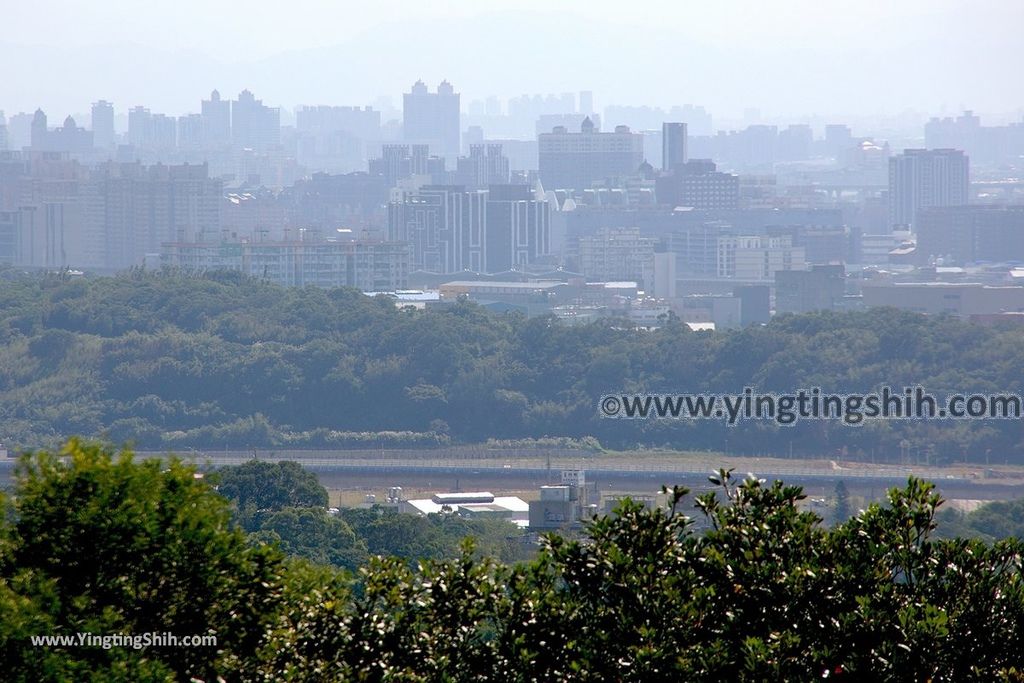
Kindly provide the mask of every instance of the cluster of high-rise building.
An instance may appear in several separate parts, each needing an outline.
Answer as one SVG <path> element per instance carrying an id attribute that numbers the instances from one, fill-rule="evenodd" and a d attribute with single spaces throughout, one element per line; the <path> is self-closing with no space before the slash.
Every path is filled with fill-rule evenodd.
<path id="1" fill-rule="evenodd" d="M 707 110 L 691 105 L 669 108 L 611 105 L 598 112 L 591 91 L 464 102 L 452 84 L 443 80 L 435 89 L 419 80 L 403 96 L 400 111 L 383 99 L 374 106 L 303 105 L 292 111 L 268 105 L 247 89 L 231 100 L 214 90 L 195 113 L 173 116 L 138 106 L 120 109 L 104 99 L 93 103 L 88 127 L 69 116 L 52 128 L 44 111 L 0 117 L 0 262 L 23 268 L 67 268 L 108 272 L 139 265 L 233 270 L 291 285 L 352 286 L 374 292 L 466 282 L 453 290 L 485 303 L 549 308 L 568 320 L 588 320 L 605 308 L 622 313 L 622 302 L 637 299 L 629 315 L 650 325 L 667 309 L 701 324 L 747 324 L 765 321 L 767 313 L 853 307 L 867 302 L 862 283 L 896 298 L 912 289 L 884 286 L 953 270 L 1001 272 L 998 264 L 1024 261 L 1023 123 L 987 127 L 970 111 L 955 119 L 931 119 L 917 136 L 856 135 L 849 125 L 765 122 L 754 116 L 735 130 L 715 130 Z"/>
<path id="2" fill-rule="evenodd" d="M 106 162 L 91 169 L 45 152 L 26 161 L 0 161 L 4 221 L 0 226 L 0 262 L 26 267 L 45 268 L 70 268 L 112 271 L 143 264 L 147 256 L 159 255 L 162 243 L 174 240 L 204 240 L 219 237 L 223 182 L 209 177 L 206 166 L 174 165 Z"/>
<path id="3" fill-rule="evenodd" d="M 410 243 L 413 269 L 439 273 L 457 273 L 463 271 L 494 273 L 523 267 L 550 253 L 550 232 L 551 208 L 547 198 L 526 185 L 492 185 L 487 189 L 472 190 L 460 185 L 423 185 L 399 192 L 388 208 L 388 235 L 390 239 Z"/>

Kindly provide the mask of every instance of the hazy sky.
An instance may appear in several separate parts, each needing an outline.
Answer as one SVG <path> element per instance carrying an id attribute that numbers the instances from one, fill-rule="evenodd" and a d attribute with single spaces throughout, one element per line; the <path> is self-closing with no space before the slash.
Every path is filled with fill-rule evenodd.
<path id="1" fill-rule="evenodd" d="M 501 0 L 331 2 L 311 0 L 225 2 L 218 0 L 176 0 L 170 4 L 127 0 L 53 0 L 46 2 L 0 0 L 0 60 L 7 66 L 0 87 L 0 107 L 10 113 L 42 106 L 56 119 L 71 111 L 85 111 L 92 99 L 110 99 L 122 110 L 140 103 L 174 114 L 198 109 L 198 100 L 216 86 L 228 97 L 247 86 L 272 105 L 369 103 L 378 94 L 397 96 L 419 77 L 433 85 L 448 77 L 467 100 L 494 94 L 504 97 L 525 93 L 593 89 L 597 103 L 705 104 L 715 113 L 731 117 L 746 107 L 760 107 L 766 115 L 898 112 L 908 109 L 952 113 L 961 105 L 985 112 L 1013 112 L 1024 106 L 1024 43 L 1019 36 L 1024 23 L 1023 0 L 783 0 L 775 2 L 665 0 L 564 2 Z"/>

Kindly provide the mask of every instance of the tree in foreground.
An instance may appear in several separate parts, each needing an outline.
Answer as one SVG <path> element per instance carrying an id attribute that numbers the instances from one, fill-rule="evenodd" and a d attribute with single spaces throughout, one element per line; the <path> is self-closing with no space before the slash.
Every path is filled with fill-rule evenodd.
<path id="1" fill-rule="evenodd" d="M 13 680 L 386 681 L 754 681 L 775 680 L 970 681 L 1023 680 L 1024 598 L 1021 543 L 1014 539 L 996 542 L 932 537 L 939 500 L 931 485 L 916 479 L 832 528 L 803 506 L 801 488 L 718 472 L 712 479 L 715 489 L 692 500 L 700 526 L 684 513 L 688 492 L 672 489 L 669 507 L 653 509 L 625 500 L 611 516 L 594 519 L 578 541 L 549 535 L 535 561 L 508 566 L 466 545 L 458 559 L 411 562 L 406 558 L 373 557 L 354 578 L 346 571 L 284 555 L 230 527 L 227 502 L 181 463 L 143 462 L 72 440 L 60 456 L 42 453 L 23 460 L 0 530 L 0 656 Z M 162 649 L 31 648 L 29 635 L 164 632 L 217 635 L 216 648 Z M 324 558 L 354 547 L 333 537 L 347 528 L 324 523 L 318 513 L 285 508 L 271 518 L 280 538 L 300 539 L 303 556 Z"/>
<path id="2" fill-rule="evenodd" d="M 423 563 L 415 570 L 396 560 L 378 560 L 362 571 L 365 590 L 352 599 L 331 599 L 323 589 L 306 592 L 286 620 L 287 650 L 301 653 L 301 660 L 270 668 L 276 676 L 302 680 L 310 674 L 333 680 L 456 681 L 748 681 L 781 680 L 969 681 L 1020 680 L 1024 618 L 1020 543 L 931 539 L 938 500 L 931 485 L 915 479 L 890 493 L 887 505 L 875 504 L 843 524 L 828 529 L 816 515 L 803 509 L 801 488 L 720 473 L 713 478 L 719 490 L 699 496 L 694 503 L 709 527 L 701 534 L 681 511 L 686 490 L 672 490 L 670 508 L 651 510 L 627 500 L 612 516 L 595 519 L 582 542 L 550 536 L 536 562 L 512 567 L 474 558 L 471 547 L 456 561 Z"/>
<path id="3" fill-rule="evenodd" d="M 43 452 L 24 457 L 19 466 L 15 491 L 9 503 L 0 556 L 0 659 L 6 664 L 5 675 L 17 680 L 171 680 L 206 679 L 250 666 L 267 629 L 265 624 L 280 599 L 281 555 L 271 548 L 252 546 L 240 531 L 230 529 L 228 503 L 195 477 L 194 469 L 175 460 L 135 462 L 130 452 L 114 453 L 99 446 L 70 441 L 58 455 Z M 177 648 L 32 648 L 30 635 L 141 634 L 153 632 L 189 636 L 213 635 L 218 639 L 215 647 Z"/>

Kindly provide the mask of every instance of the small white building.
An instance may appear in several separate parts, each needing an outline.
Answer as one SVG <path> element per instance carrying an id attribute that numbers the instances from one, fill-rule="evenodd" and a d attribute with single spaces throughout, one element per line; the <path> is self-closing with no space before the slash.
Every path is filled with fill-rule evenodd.
<path id="1" fill-rule="evenodd" d="M 467 517 L 488 517 L 505 519 L 523 527 L 528 526 L 529 512 L 529 503 L 515 496 L 496 496 L 489 492 L 462 492 L 458 493 L 436 493 L 430 499 L 408 500 L 399 502 L 399 512 L 425 515 L 444 512 Z"/>

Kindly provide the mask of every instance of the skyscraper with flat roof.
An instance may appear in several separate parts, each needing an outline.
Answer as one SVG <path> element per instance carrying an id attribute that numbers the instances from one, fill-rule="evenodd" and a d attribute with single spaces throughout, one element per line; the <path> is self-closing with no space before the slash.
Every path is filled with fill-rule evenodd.
<path id="1" fill-rule="evenodd" d="M 495 273 L 523 266 L 550 252 L 550 207 L 546 199 L 536 195 L 528 185 L 498 184 L 487 190 L 472 190 L 460 185 L 426 185 L 388 204 L 389 240 L 410 243 L 410 269 L 439 273 L 451 273 L 466 270 L 483 273 Z"/>
<path id="2" fill-rule="evenodd" d="M 592 120 L 588 116 L 583 122 L 578 133 L 571 133 L 563 126 L 555 127 L 551 133 L 545 133 L 538 136 L 540 179 L 546 189 L 564 189 L 583 190 L 591 188 L 594 183 L 636 175 L 643 160 L 643 136 L 633 132 L 626 126 L 617 126 L 614 132 L 606 133 L 598 131 Z"/>
<path id="3" fill-rule="evenodd" d="M 906 149 L 903 154 L 890 158 L 889 175 L 890 223 L 894 226 L 907 226 L 914 229 L 918 209 L 930 207 L 959 206 L 969 203 L 969 159 L 962 151 L 951 149 Z"/>
<path id="4" fill-rule="evenodd" d="M 93 142 L 96 148 L 105 149 L 112 147 L 115 141 L 114 118 L 113 104 L 104 100 L 100 100 L 92 104 L 91 113 L 91 127 L 93 134 Z"/>
<path id="5" fill-rule="evenodd" d="M 687 124 L 683 122 L 663 122 L 662 127 L 662 170 L 670 170 L 687 161 L 688 154 L 687 143 Z"/>

